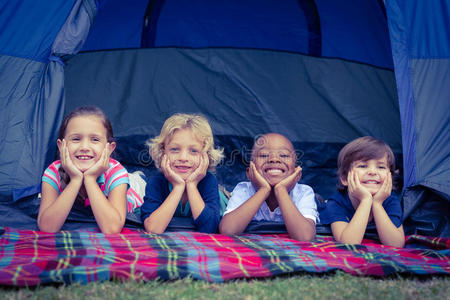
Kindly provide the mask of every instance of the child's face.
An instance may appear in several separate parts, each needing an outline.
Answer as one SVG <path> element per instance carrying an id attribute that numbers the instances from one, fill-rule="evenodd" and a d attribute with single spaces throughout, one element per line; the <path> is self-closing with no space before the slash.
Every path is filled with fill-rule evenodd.
<path id="1" fill-rule="evenodd" d="M 389 166 L 387 160 L 387 154 L 383 158 L 379 159 L 372 159 L 365 161 L 360 160 L 352 163 L 351 170 L 356 173 L 362 186 L 366 188 L 373 196 L 377 193 L 388 176 L 390 176 L 390 171 Z M 341 179 L 344 186 L 348 185 L 347 179 L 343 180 Z"/>
<path id="2" fill-rule="evenodd" d="M 107 141 L 106 129 L 101 120 L 95 116 L 79 116 L 71 119 L 66 128 L 64 137 L 70 157 L 73 163 L 79 170 L 83 172 L 87 170 L 95 164 L 99 160 L 106 145 Z M 58 139 L 58 147 L 61 149 L 62 142 Z"/>
<path id="3" fill-rule="evenodd" d="M 256 141 L 257 145 L 252 154 L 252 160 L 254 163 L 257 170 L 272 187 L 294 172 L 296 163 L 296 156 L 291 142 L 283 136 L 278 134 L 267 134 Z"/>
<path id="4" fill-rule="evenodd" d="M 180 129 L 176 130 L 172 137 L 165 145 L 165 153 L 169 160 L 171 169 L 184 179 L 187 179 L 199 166 L 203 148 L 203 143 L 192 130 L 187 128 L 185 129 Z"/>

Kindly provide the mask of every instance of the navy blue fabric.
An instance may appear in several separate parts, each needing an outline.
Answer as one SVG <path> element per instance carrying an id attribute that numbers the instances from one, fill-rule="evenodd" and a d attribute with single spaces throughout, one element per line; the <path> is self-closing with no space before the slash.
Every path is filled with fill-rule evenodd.
<path id="1" fill-rule="evenodd" d="M 320 17 L 321 22 L 322 42 L 322 55 L 326 57 L 337 57 L 354 61 L 358 61 L 385 68 L 393 69 L 392 54 L 390 46 L 388 27 L 384 10 L 379 1 L 370 0 L 350 1 L 321 0 L 316 2 Z"/>
<path id="2" fill-rule="evenodd" d="M 166 0 L 150 0 L 147 7 L 144 18 L 144 22 L 143 26 L 141 44 L 141 48 L 155 47 L 155 42 L 158 22 L 160 13 L 165 1 Z"/>
<path id="3" fill-rule="evenodd" d="M 346 2 L 330 0 L 283 0 L 275 3 L 271 0 L 221 0 L 217 1 L 201 0 L 137 0 L 131 5 L 119 0 L 108 0 L 100 11 L 82 51 L 147 47 L 186 47 L 193 48 L 216 47 L 228 47 L 269 49 L 303 53 L 315 56 L 337 57 L 391 69 L 393 67 L 384 8 L 378 1 L 368 0 L 353 2 Z"/>
<path id="4" fill-rule="evenodd" d="M 84 51 L 89 51 L 103 49 L 134 48 L 139 48 L 141 45 L 141 38 L 147 4 L 149 0 L 135 0 L 128 2 L 121 0 L 104 0 L 101 4 L 93 26 L 82 49 Z"/>
<path id="5" fill-rule="evenodd" d="M 447 0 L 435 1 L 407 0 L 397 1 L 396 2 L 403 15 L 405 29 L 409 36 L 408 47 L 409 53 L 411 58 L 450 58 L 450 2 Z"/>
<path id="6" fill-rule="evenodd" d="M 427 186 L 442 194 L 445 198 L 450 199 L 450 156 L 442 149 L 447 149 L 450 138 L 450 120 L 449 109 L 450 77 L 448 73 L 450 62 L 450 25 L 449 4 L 445 1 L 397 1 L 387 1 L 387 6 L 395 67 L 395 71 L 402 123 L 402 131 L 405 173 L 405 187 L 420 185 Z M 415 207 L 418 203 L 409 203 L 408 206 Z"/>
<path id="7" fill-rule="evenodd" d="M 356 211 L 351 202 L 347 193 L 337 192 L 326 201 L 326 206 L 319 210 L 320 216 L 320 224 L 331 224 L 338 221 L 350 223 Z M 392 222 L 396 227 L 400 227 L 402 224 L 402 209 L 400 200 L 397 195 L 392 194 L 391 196 L 384 201 L 382 205 L 389 217 Z M 374 223 L 373 219 L 369 224 Z"/>
<path id="8" fill-rule="evenodd" d="M 445 59 L 411 59 L 410 61 L 412 86 L 413 90 L 415 111 L 416 147 L 416 162 L 417 166 L 416 171 L 417 178 L 415 183 L 426 186 L 446 195 L 450 201 L 450 153 L 449 149 L 450 141 L 450 58 Z"/>
<path id="9" fill-rule="evenodd" d="M 209 118 L 216 135 L 231 135 L 251 137 L 273 131 L 282 133 L 292 141 L 326 143 L 346 143 L 362 135 L 370 135 L 382 138 L 397 152 L 401 152 L 401 140 L 400 121 L 395 86 L 394 75 L 392 71 L 337 59 L 318 58 L 298 54 L 267 50 L 218 48 L 206 49 L 152 48 L 82 53 L 72 58 L 66 68 L 66 94 L 68 101 L 66 112 L 73 110 L 76 106 L 95 103 L 103 109 L 113 120 L 115 135 L 122 136 L 157 133 L 170 115 L 177 112 L 202 113 Z"/>
<path id="10" fill-rule="evenodd" d="M 395 91 L 394 74 L 390 71 L 361 64 L 334 59 L 316 58 L 297 54 L 263 50 L 235 49 L 139 49 L 79 54 L 70 60 L 66 69 L 66 112 L 73 110 L 76 106 L 94 103 L 104 109 L 112 122 L 118 145 L 116 152 L 118 160 L 131 170 L 141 170 L 150 175 L 155 172 L 144 141 L 157 135 L 165 120 L 175 112 L 203 113 L 210 121 L 216 140 L 217 145 L 224 148 L 226 157 L 223 163 L 217 169 L 218 182 L 231 191 L 238 182 L 246 180 L 245 173 L 254 139 L 259 135 L 268 132 L 278 132 L 284 134 L 293 142 L 303 169 L 302 183 L 308 184 L 324 198 L 331 196 L 335 189 L 336 160 L 339 150 L 348 142 L 361 135 L 375 135 L 386 141 L 397 154 L 401 152 L 400 122 Z"/>
<path id="11" fill-rule="evenodd" d="M 322 52 L 322 42 L 321 29 L 320 18 L 317 7 L 314 0 L 299 0 L 300 7 L 301 7 L 304 13 L 307 24 L 309 35 L 308 51 L 307 54 L 314 56 L 321 56 Z"/>
<path id="12" fill-rule="evenodd" d="M 44 168 L 53 157 L 56 147 L 56 134 L 63 114 L 62 89 L 63 81 L 62 66 L 54 62 L 46 64 L 26 59 L 0 55 L 0 79 L 2 90 L 0 97 L 1 108 L 0 113 L 0 119 L 3 123 L 0 127 L 0 138 L 1 142 L 0 151 L 0 195 L 9 195 L 16 194 L 27 195 L 26 191 L 31 186 L 38 185 Z"/>
<path id="13" fill-rule="evenodd" d="M 39 61 L 45 62 L 50 54 L 52 45 L 56 36 L 60 30 L 71 10 L 76 0 L 42 0 L 38 1 L 32 0 L 24 0 L 20 1 L 12 0 L 2 0 L 0 4 L 0 54 L 19 57 Z"/>
<path id="14" fill-rule="evenodd" d="M 220 220 L 220 201 L 217 181 L 214 175 L 208 172 L 207 172 L 206 176 L 199 182 L 197 187 L 199 192 L 203 199 L 205 206 L 199 216 L 194 220 L 194 224 L 198 231 L 202 232 L 213 233 L 217 232 L 218 227 Z M 144 203 L 141 207 L 141 221 L 143 222 L 157 209 L 158 209 L 170 194 L 169 183 L 162 173 L 160 173 L 150 178 L 146 187 L 146 193 L 144 199 Z M 182 217 L 180 209 L 182 205 L 179 205 L 174 215 L 176 217 Z M 192 212 L 189 210 L 187 218 L 192 218 Z"/>
<path id="15" fill-rule="evenodd" d="M 78 53 L 84 44 L 97 12 L 97 8 L 94 0 L 77 0 L 75 3 L 73 8 L 65 23 L 62 27 L 55 40 L 51 51 L 57 56 L 57 55 L 65 57 L 68 55 L 72 55 Z"/>
<path id="16" fill-rule="evenodd" d="M 56 137 L 64 112 L 64 67 L 61 56 L 75 53 L 89 28 L 93 12 L 85 13 L 91 2 L 91 10 L 95 8 L 92 0 L 78 0 L 75 4 L 71 1 L 43 1 L 38 3 L 34 1 L 2 2 L 0 22 L 9 21 L 7 28 L 1 27 L 2 33 L 0 40 L 2 51 L 12 56 L 0 55 L 0 80 L 4 92 L 0 96 L 2 107 L 1 111 L 3 126 L 1 126 L 2 147 L 0 147 L 0 195 L 14 195 L 15 201 L 19 197 L 25 197 L 36 193 L 43 170 L 54 158 L 56 147 Z M 14 36 L 9 32 L 10 28 L 14 29 Z M 8 12 L 10 18 L 5 17 Z"/>
<path id="17" fill-rule="evenodd" d="M 250 0 L 246 1 L 230 0 L 209 1 L 199 0 L 166 0 L 160 15 L 155 44 L 157 46 L 215 47 L 229 47 L 279 49 L 308 53 L 308 43 L 309 39 L 307 22 L 297 0 L 278 1 L 275 6 L 272 0 Z"/>

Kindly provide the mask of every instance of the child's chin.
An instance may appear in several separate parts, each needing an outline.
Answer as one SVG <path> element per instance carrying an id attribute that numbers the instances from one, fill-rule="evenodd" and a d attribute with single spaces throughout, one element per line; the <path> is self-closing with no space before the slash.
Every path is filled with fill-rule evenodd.
<path id="1" fill-rule="evenodd" d="M 178 175 L 184 180 L 185 180 L 192 174 L 190 173 L 183 173 L 177 172 Z"/>
<path id="2" fill-rule="evenodd" d="M 282 179 L 278 178 L 279 179 L 274 179 L 266 178 L 266 180 L 269 184 L 272 187 L 276 186 L 278 183 L 282 181 Z"/>
<path id="3" fill-rule="evenodd" d="M 91 166 L 92 168 L 92 165 L 86 166 L 88 165 L 79 166 L 78 164 L 77 168 L 83 173 L 89 169 Z"/>
<path id="4" fill-rule="evenodd" d="M 375 196 L 379 190 L 380 189 L 368 189 L 372 196 Z"/>

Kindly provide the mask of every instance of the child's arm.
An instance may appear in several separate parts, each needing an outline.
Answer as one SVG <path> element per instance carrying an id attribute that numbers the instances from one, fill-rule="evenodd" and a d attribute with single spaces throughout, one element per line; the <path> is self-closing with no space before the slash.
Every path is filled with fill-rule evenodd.
<path id="1" fill-rule="evenodd" d="M 158 208 L 151 213 L 149 217 L 144 220 L 144 226 L 146 231 L 152 233 L 163 233 L 172 219 L 184 192 L 185 186 L 184 180 L 171 169 L 169 160 L 166 155 L 164 155 L 161 164 L 161 169 L 166 179 L 172 184 L 173 188 L 169 194 L 163 201 Z"/>
<path id="2" fill-rule="evenodd" d="M 101 231 L 106 234 L 120 233 L 124 225 L 126 217 L 126 194 L 128 186 L 127 184 L 119 184 L 111 190 L 107 198 L 101 190 L 97 182 L 97 178 L 107 171 L 109 167 L 110 155 L 111 153 L 109 143 L 105 147 L 105 148 L 99 161 L 90 168 L 84 172 L 84 184 L 90 203 L 96 221 Z"/>
<path id="3" fill-rule="evenodd" d="M 393 223 L 383 207 L 383 202 L 391 195 L 392 189 L 392 178 L 389 174 L 386 179 L 379 191 L 374 195 L 373 200 L 372 209 L 375 222 L 379 238 L 382 243 L 386 245 L 398 247 L 403 247 L 405 243 L 404 231 L 402 226 L 397 228 Z"/>
<path id="4" fill-rule="evenodd" d="M 269 184 L 256 169 L 254 163 L 250 161 L 250 166 L 247 172 L 247 176 L 257 190 L 256 193 L 237 208 L 223 216 L 219 226 L 220 233 L 230 235 L 241 234 L 246 228 L 262 204 L 269 195 L 271 191 L 271 187 Z"/>
<path id="5" fill-rule="evenodd" d="M 204 179 L 199 183 L 198 187 L 198 191 L 202 198 L 204 202 L 205 206 L 199 216 L 194 220 L 194 224 L 198 231 L 208 233 L 217 233 L 220 220 L 220 202 L 219 189 L 216 177 L 212 173 L 207 173 Z"/>
<path id="6" fill-rule="evenodd" d="M 292 174 L 280 182 L 274 187 L 274 192 L 280 208 L 289 236 L 294 239 L 302 241 L 310 241 L 315 237 L 316 231 L 315 222 L 309 218 L 305 218 L 298 209 L 290 197 L 289 192 L 300 179 L 302 168 L 298 166 Z"/>
<path id="7" fill-rule="evenodd" d="M 359 244 L 361 243 L 365 233 L 373 201 L 371 193 L 361 186 L 359 179 L 356 173 L 351 170 L 348 174 L 348 191 L 350 199 L 354 199 L 354 201 L 359 202 L 359 204 L 350 222 L 350 223 L 340 221 L 331 223 L 333 235 L 336 241 L 344 243 Z"/>
<path id="8" fill-rule="evenodd" d="M 42 194 L 38 217 L 38 226 L 40 230 L 47 232 L 56 232 L 61 229 L 75 201 L 83 182 L 83 174 L 79 169 L 75 167 L 70 158 L 68 150 L 66 146 L 66 141 L 63 139 L 60 153 L 61 161 L 61 166 L 70 178 L 70 182 L 68 184 L 60 194 L 53 186 L 46 182 L 42 182 Z"/>
<path id="9" fill-rule="evenodd" d="M 204 201 L 200 193 L 199 193 L 197 185 L 205 176 L 209 165 L 209 161 L 207 153 L 203 152 L 200 158 L 200 163 L 196 170 L 186 179 L 186 191 L 192 214 L 194 220 L 196 220 L 202 212 L 205 207 Z"/>
<path id="10" fill-rule="evenodd" d="M 83 181 L 73 179 L 65 188 L 61 194 L 52 186 L 46 182 L 42 182 L 42 194 L 38 217 L 38 226 L 41 231 L 50 232 L 56 232 L 61 229 L 73 205 Z"/>

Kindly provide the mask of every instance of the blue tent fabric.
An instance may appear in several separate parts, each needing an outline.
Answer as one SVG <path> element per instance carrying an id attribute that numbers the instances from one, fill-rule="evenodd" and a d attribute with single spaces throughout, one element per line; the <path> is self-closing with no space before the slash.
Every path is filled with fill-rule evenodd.
<path id="1" fill-rule="evenodd" d="M 229 47 L 278 50 L 330 57 L 337 57 L 391 69 L 393 68 L 387 28 L 387 22 L 382 5 L 378 1 L 366 0 L 352 3 L 348 2 L 300 0 L 286 0 L 275 3 L 270 0 L 249 0 L 245 1 L 233 0 L 208 1 L 200 0 L 163 0 L 153 1 L 135 0 L 134 5 L 124 6 L 120 0 L 109 0 L 103 10 L 99 11 L 97 22 L 94 25 L 84 46 L 83 51 L 106 49 L 124 49 L 144 47 L 186 47 L 193 48 L 216 47 Z M 150 9 L 150 16 L 145 16 L 147 3 Z M 142 36 L 142 26 L 148 36 Z M 365 17 L 370 14 L 370 18 Z"/>
<path id="2" fill-rule="evenodd" d="M 73 6 L 74 0 L 42 1 L 25 0 L 21 1 L 2 1 L 0 4 L 0 54 L 24 58 L 37 61 L 46 62 L 50 54 L 53 42 L 61 27 L 64 23 Z"/>
<path id="3" fill-rule="evenodd" d="M 428 3 L 417 1 L 416 5 L 409 5 L 404 1 L 390 1 L 388 5 L 388 12 L 390 16 L 390 25 L 399 97 L 402 118 L 405 174 L 405 185 L 410 186 L 418 184 L 424 184 L 450 196 L 450 155 L 439 155 L 448 145 L 450 138 L 450 113 L 449 109 L 450 99 L 450 78 L 449 73 L 450 51 L 450 7 L 448 1 L 432 1 Z M 429 12 L 433 12 L 433 18 L 429 17 Z"/>
<path id="4" fill-rule="evenodd" d="M 450 230 L 448 224 L 450 212 L 450 155 L 448 149 L 450 138 L 450 42 L 450 1 L 398 1 L 388 1 L 387 10 L 399 100 L 402 123 L 405 192 L 403 197 L 405 217 L 412 219 L 436 219 L 444 235 L 450 235 Z M 434 205 L 434 209 L 429 208 Z"/>
<path id="5" fill-rule="evenodd" d="M 229 162 L 218 167 L 218 177 L 229 189 L 239 180 L 245 179 L 245 164 L 253 139 L 263 132 L 278 131 L 289 137 L 300 151 L 305 181 L 326 197 L 335 187 L 336 154 L 346 142 L 363 135 L 374 135 L 387 141 L 400 159 L 404 177 L 403 204 L 407 227 L 413 232 L 450 236 L 448 223 L 450 191 L 449 126 L 449 86 L 450 32 L 449 2 L 410 0 L 338 2 L 331 0 L 287 0 L 283 1 L 257 0 L 139 0 L 128 2 L 118 0 L 24 1 L 5 0 L 0 3 L 0 119 L 4 126 L 0 126 L 0 203 L 12 220 L 15 214 L 7 212 L 8 203 L 15 200 L 13 207 L 23 209 L 28 206 L 23 202 L 39 189 L 42 171 L 55 155 L 55 138 L 63 115 L 76 106 L 93 103 L 104 109 L 111 118 L 120 143 L 116 154 L 132 169 L 144 169 L 149 176 L 154 169 L 143 144 L 147 138 L 157 133 L 164 119 L 176 111 L 201 112 L 211 119 L 218 144 L 224 146 Z M 34 215 L 36 206 L 30 204 L 29 213 Z"/>
<path id="6" fill-rule="evenodd" d="M 157 48 L 83 53 L 71 59 L 66 69 L 66 81 L 67 113 L 79 105 L 84 105 L 94 102 L 103 108 L 112 121 L 116 136 L 131 138 L 136 135 L 156 136 L 165 119 L 175 112 L 200 112 L 208 116 L 221 145 L 228 150 L 224 165 L 234 170 L 243 160 L 235 161 L 237 149 L 240 155 L 249 155 L 254 137 L 265 132 L 279 132 L 284 134 L 297 145 L 300 161 L 303 165 L 303 179 L 325 197 L 331 196 L 335 188 L 334 182 L 335 166 L 330 166 L 326 162 L 337 157 L 336 148 L 361 135 L 372 135 L 384 138 L 396 152 L 401 152 L 401 139 L 400 124 L 393 72 L 357 63 L 351 63 L 336 59 L 325 59 L 283 52 L 248 49 L 189 49 Z M 245 169 L 233 176 L 223 168 L 219 173 L 221 183 L 231 190 L 235 184 L 245 179 Z M 123 155 L 120 161 L 124 163 L 136 163 Z M 328 148 L 332 149 L 324 158 L 323 151 Z M 374 111 L 372 103 L 377 103 L 378 109 Z M 134 144 L 124 139 L 126 145 Z M 228 149 L 230 143 L 235 146 Z M 346 98 L 346 104 L 341 103 Z M 143 146 L 139 151 L 145 151 Z"/>
<path id="7" fill-rule="evenodd" d="M 35 192 L 40 183 L 42 171 L 54 158 L 56 147 L 55 140 L 64 112 L 64 67 L 57 55 L 74 54 L 71 48 L 75 48 L 80 44 L 75 40 L 83 38 L 76 29 L 82 28 L 81 23 L 90 21 L 81 11 L 86 9 L 85 1 L 78 0 L 76 3 L 68 1 L 61 1 L 56 4 L 51 1 L 43 2 L 38 5 L 35 1 L 24 1 L 19 4 L 13 1 L 6 3 L 0 19 L 10 21 L 13 26 L 8 26 L 1 32 L 0 45 L 0 80 L 5 91 L 1 96 L 3 125 L 1 134 L 4 138 L 0 150 L 1 159 L 0 188 L 0 194 L 13 196 L 14 200 Z M 67 19 L 71 23 L 71 30 L 63 30 L 61 35 L 60 28 L 67 29 L 69 25 L 63 26 Z M 18 30 L 14 36 L 10 31 L 14 29 Z M 85 29 L 85 38 L 89 29 Z"/>

